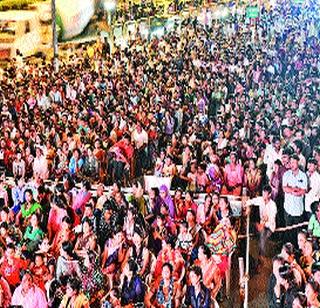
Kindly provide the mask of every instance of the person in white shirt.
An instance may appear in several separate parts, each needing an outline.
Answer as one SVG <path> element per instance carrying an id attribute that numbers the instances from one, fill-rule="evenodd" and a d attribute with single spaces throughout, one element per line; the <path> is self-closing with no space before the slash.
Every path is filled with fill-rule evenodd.
<path id="1" fill-rule="evenodd" d="M 279 138 L 278 137 L 274 137 L 271 145 L 267 145 L 264 156 L 264 162 L 267 166 L 267 170 L 266 173 L 269 179 L 271 178 L 272 173 L 274 170 L 274 163 L 277 159 L 281 160 L 282 156 L 281 142 Z"/>
<path id="2" fill-rule="evenodd" d="M 259 251 L 261 262 L 266 254 L 266 243 L 276 228 L 276 221 L 277 207 L 275 202 L 271 198 L 271 194 L 272 190 L 271 186 L 268 185 L 263 188 L 262 197 L 257 197 L 247 201 L 245 205 L 248 206 L 259 206 L 260 222 L 256 226 L 256 228 L 259 233 Z"/>
<path id="3" fill-rule="evenodd" d="M 36 157 L 34 158 L 33 167 L 33 173 L 34 177 L 38 176 L 42 179 L 44 180 L 48 178 L 48 163 L 46 158 L 43 154 L 43 150 L 39 147 L 37 147 L 36 150 Z"/>
<path id="4" fill-rule="evenodd" d="M 308 217 L 309 219 L 311 215 L 311 205 L 314 201 L 318 201 L 320 198 L 320 175 L 318 171 L 317 170 L 317 160 L 311 157 L 308 161 L 307 170 L 308 168 L 307 175 L 309 183 L 309 189 L 305 196 L 305 210 Z"/>

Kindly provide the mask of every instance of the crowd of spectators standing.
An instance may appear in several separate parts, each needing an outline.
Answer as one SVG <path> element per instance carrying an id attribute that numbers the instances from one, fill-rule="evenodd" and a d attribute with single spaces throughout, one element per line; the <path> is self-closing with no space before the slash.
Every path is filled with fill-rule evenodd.
<path id="1" fill-rule="evenodd" d="M 246 209 L 259 206 L 253 218 L 258 236 L 261 261 L 265 258 L 268 240 L 277 227 L 293 225 L 310 220 L 308 231 L 303 232 L 298 229 L 286 233 L 281 256 L 275 257 L 269 291 L 269 302 L 272 307 L 295 307 L 319 307 L 319 258 L 318 239 L 320 235 L 319 199 L 320 195 L 320 151 L 319 132 L 320 75 L 319 6 L 307 0 L 304 6 L 296 6 L 289 2 L 279 3 L 270 11 L 262 6 L 259 19 L 251 24 L 232 16 L 223 23 L 214 23 L 212 27 L 203 26 L 194 19 L 184 19 L 181 29 L 147 41 L 139 37 L 129 42 L 126 49 L 117 48 L 111 55 L 103 43 L 97 42 L 87 54 L 74 54 L 60 64 L 59 73 L 54 73 L 51 63 L 20 65 L 14 62 L 0 72 L 0 276 L 0 306 L 20 305 L 26 307 L 174 307 L 206 308 L 217 304 L 223 293 L 229 256 L 235 247 L 237 226 L 227 195 L 237 197 L 245 195 L 250 199 L 243 204 Z M 163 185 L 144 191 L 144 174 L 171 179 L 171 186 Z M 200 203 L 199 195 L 206 196 Z"/>

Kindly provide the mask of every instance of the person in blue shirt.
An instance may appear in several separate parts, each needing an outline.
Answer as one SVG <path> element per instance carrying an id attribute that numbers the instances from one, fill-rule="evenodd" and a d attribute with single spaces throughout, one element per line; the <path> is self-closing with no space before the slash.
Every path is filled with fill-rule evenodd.
<path id="1" fill-rule="evenodd" d="M 141 278 L 137 274 L 138 267 L 136 263 L 133 259 L 130 259 L 126 265 L 123 274 L 121 278 L 121 304 L 124 305 L 143 303 L 144 301 L 145 290 L 143 282 Z"/>
<path id="2" fill-rule="evenodd" d="M 84 163 L 84 161 L 80 156 L 81 153 L 80 153 L 79 149 L 75 149 L 69 163 L 69 170 L 70 174 L 74 177 L 78 175 L 82 168 Z"/>
<path id="3" fill-rule="evenodd" d="M 211 301 L 210 290 L 205 287 L 202 282 L 202 273 L 201 268 L 197 266 L 193 266 L 190 270 L 189 276 L 191 284 L 187 289 L 185 297 L 184 305 L 188 308 L 210 308 L 211 306 Z"/>

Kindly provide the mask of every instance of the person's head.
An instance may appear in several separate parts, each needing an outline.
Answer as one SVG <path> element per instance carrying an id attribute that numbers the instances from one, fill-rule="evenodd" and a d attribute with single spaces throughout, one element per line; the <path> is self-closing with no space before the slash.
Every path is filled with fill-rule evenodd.
<path id="1" fill-rule="evenodd" d="M 188 223 L 189 224 L 195 222 L 196 215 L 194 211 L 192 209 L 188 209 L 186 217 L 186 219 Z"/>
<path id="2" fill-rule="evenodd" d="M 272 189 L 270 185 L 265 185 L 263 188 L 263 190 L 262 195 L 264 200 L 270 200 L 272 191 Z"/>
<path id="3" fill-rule="evenodd" d="M 307 167 L 308 171 L 312 174 L 317 170 L 317 160 L 315 158 L 311 158 L 308 160 L 308 164 Z"/>
<path id="4" fill-rule="evenodd" d="M 2 237 L 2 238 L 6 239 L 5 238 L 8 234 L 8 223 L 6 221 L 2 221 L 4 222 L 1 222 L 0 227 L 0 234 Z"/>
<path id="5" fill-rule="evenodd" d="M 182 190 L 181 189 L 177 189 L 175 192 L 175 197 L 174 195 L 175 200 L 181 200 L 182 198 Z"/>
<path id="6" fill-rule="evenodd" d="M 137 263 L 133 259 L 129 259 L 125 267 L 125 268 L 124 272 L 125 270 L 126 275 L 130 275 L 134 276 L 137 273 L 138 269 Z"/>
<path id="7" fill-rule="evenodd" d="M 297 238 L 298 248 L 301 250 L 305 249 L 304 248 L 304 246 L 307 240 L 308 235 L 306 230 L 302 230 L 298 233 Z"/>
<path id="8" fill-rule="evenodd" d="M 23 275 L 21 282 L 22 289 L 25 291 L 30 290 L 33 284 L 33 277 L 30 271 L 28 271 L 28 270 L 24 272 Z"/>
<path id="9" fill-rule="evenodd" d="M 160 197 L 163 199 L 167 197 L 169 193 L 168 187 L 166 185 L 162 185 L 160 188 Z"/>
<path id="10" fill-rule="evenodd" d="M 181 221 L 179 224 L 179 232 L 183 234 L 187 232 L 188 226 L 187 222 L 185 221 Z"/>
<path id="11" fill-rule="evenodd" d="M 72 226 L 72 221 L 70 217 L 68 216 L 64 216 L 62 220 L 62 229 L 65 230 L 70 230 Z"/>
<path id="12" fill-rule="evenodd" d="M 34 215 L 33 213 L 30 219 L 30 223 L 33 228 L 37 228 L 39 226 L 40 218 L 38 214 L 34 213 Z"/>
<path id="13" fill-rule="evenodd" d="M 290 157 L 290 162 L 291 170 L 293 171 L 297 171 L 299 168 L 299 159 L 298 155 L 295 154 Z"/>
<path id="14" fill-rule="evenodd" d="M 212 198 L 210 194 L 207 194 L 205 197 L 205 206 L 210 207 L 211 207 L 212 203 Z"/>
<path id="15" fill-rule="evenodd" d="M 237 154 L 234 152 L 233 151 L 230 155 L 230 162 L 234 164 L 238 163 L 237 162 Z"/>
<path id="16" fill-rule="evenodd" d="M 25 192 L 25 199 L 28 203 L 32 202 L 33 198 L 33 193 L 31 189 L 26 189 Z"/>
<path id="17" fill-rule="evenodd" d="M 35 256 L 35 265 L 38 267 L 42 266 L 44 263 L 44 255 L 40 253 L 37 253 Z"/>
<path id="18" fill-rule="evenodd" d="M 0 215 L 1 221 L 6 222 L 10 221 L 9 220 L 9 213 L 10 211 L 8 207 L 3 207 L 1 210 Z"/>
<path id="19" fill-rule="evenodd" d="M 275 277 L 279 276 L 279 268 L 285 264 L 285 262 L 284 258 L 280 255 L 276 255 L 272 260 L 272 271 Z"/>
<path id="20" fill-rule="evenodd" d="M 92 231 L 93 225 L 92 221 L 89 219 L 91 218 L 85 217 L 82 222 L 82 230 L 84 234 L 88 234 Z"/>
<path id="21" fill-rule="evenodd" d="M 77 295 L 79 292 L 81 288 L 81 281 L 74 277 L 72 277 L 68 279 L 66 290 L 66 295 L 70 298 Z"/>
<path id="22" fill-rule="evenodd" d="M 162 278 L 165 280 L 170 280 L 172 276 L 173 270 L 173 266 L 169 263 L 167 262 L 162 265 Z"/>
<path id="23" fill-rule="evenodd" d="M 294 247 L 292 243 L 288 243 L 284 244 L 281 251 L 281 255 L 284 259 L 284 260 L 290 264 L 294 261 L 295 257 L 294 251 Z"/>
<path id="24" fill-rule="evenodd" d="M 190 281 L 192 286 L 196 286 L 197 285 L 201 282 L 202 276 L 202 272 L 200 267 L 198 266 L 195 266 L 191 267 L 189 275 Z"/>
<path id="25" fill-rule="evenodd" d="M 13 243 L 9 243 L 7 246 L 6 251 L 6 257 L 9 259 L 13 259 L 15 256 L 15 245 Z"/>
<path id="26" fill-rule="evenodd" d="M 224 197 L 220 197 L 219 202 L 219 207 L 221 211 L 223 211 L 229 208 L 230 206 L 229 201 L 227 197 L 223 196 Z"/>
<path id="27" fill-rule="evenodd" d="M 212 253 L 209 247 L 205 245 L 201 245 L 199 248 L 198 253 L 198 258 L 201 262 L 206 261 L 211 258 Z"/>
<path id="28" fill-rule="evenodd" d="M 311 240 L 307 240 L 305 243 L 303 250 L 304 255 L 307 256 L 312 256 L 313 252 L 313 244 Z"/>
<path id="29" fill-rule="evenodd" d="M 73 250 L 74 248 L 71 242 L 68 241 L 64 241 L 61 246 L 60 251 L 61 256 L 66 257 L 72 257 L 73 255 Z"/>
<path id="30" fill-rule="evenodd" d="M 318 301 L 319 290 L 319 286 L 317 283 L 310 281 L 306 284 L 305 289 L 305 296 L 306 294 L 308 304 L 313 304 Z"/>

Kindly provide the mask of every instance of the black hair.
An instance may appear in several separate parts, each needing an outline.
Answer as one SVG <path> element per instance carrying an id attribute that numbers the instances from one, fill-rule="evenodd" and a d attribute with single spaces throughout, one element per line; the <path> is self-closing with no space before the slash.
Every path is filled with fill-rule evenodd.
<path id="1" fill-rule="evenodd" d="M 71 287 L 71 289 L 77 292 L 78 293 L 80 291 L 81 287 L 81 281 L 78 279 L 74 277 L 70 277 L 68 280 L 67 284 Z"/>
<path id="2" fill-rule="evenodd" d="M 171 274 L 172 274 L 173 270 L 173 267 L 171 263 L 167 262 L 165 262 L 162 266 L 162 270 L 164 267 L 168 267 Z"/>
<path id="3" fill-rule="evenodd" d="M 64 241 L 61 246 L 61 247 L 69 256 L 73 256 L 74 252 L 73 254 L 73 248 L 74 248 L 71 242 L 67 241 Z"/>
<path id="4" fill-rule="evenodd" d="M 209 259 L 211 257 L 212 253 L 210 249 L 207 245 L 201 245 L 199 248 L 199 249 L 202 248 L 204 255 Z"/>

